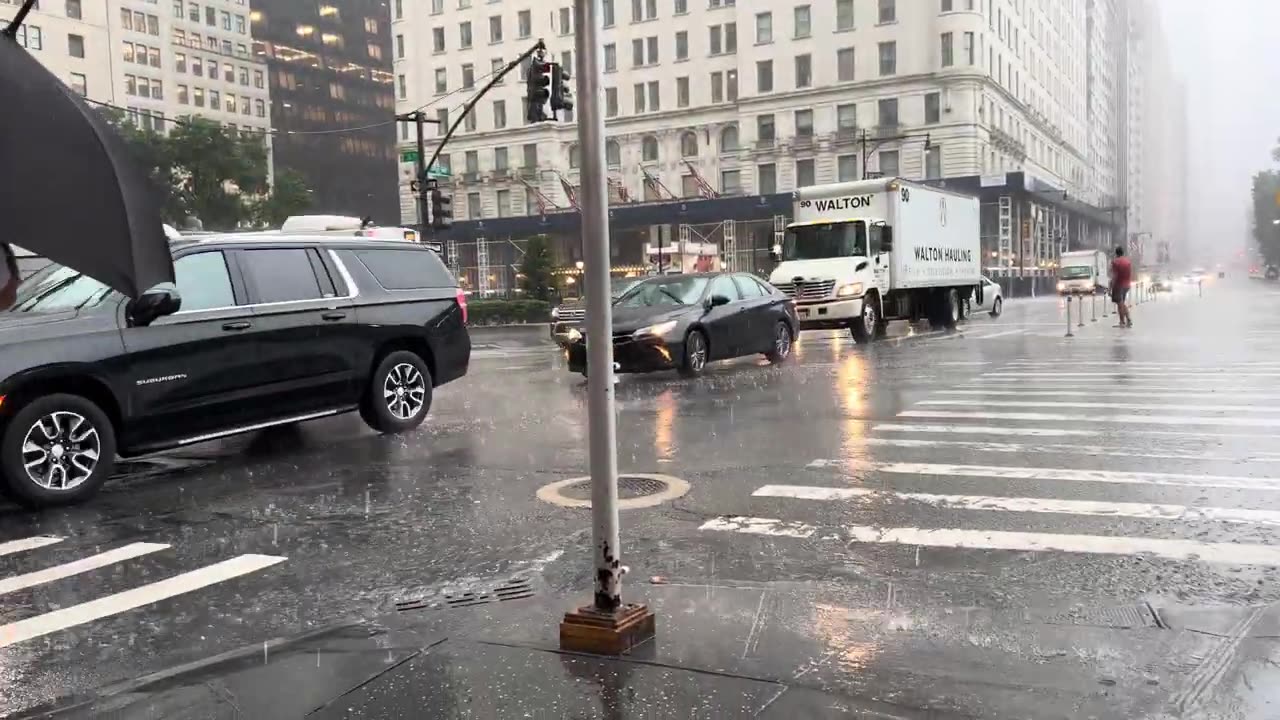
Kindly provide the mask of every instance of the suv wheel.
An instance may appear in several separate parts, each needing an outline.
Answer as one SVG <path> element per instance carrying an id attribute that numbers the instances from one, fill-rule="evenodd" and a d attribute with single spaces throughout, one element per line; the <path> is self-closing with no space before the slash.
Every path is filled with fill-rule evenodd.
<path id="1" fill-rule="evenodd" d="M 74 504 L 85 501 L 97 493 L 111 473 L 115 463 L 116 441 L 114 429 L 108 417 L 95 403 L 79 395 L 55 394 L 37 398 L 23 407 L 11 418 L 0 441 L 0 464 L 9 495 L 22 504 L 32 507 L 43 507 Z"/>
<path id="2" fill-rule="evenodd" d="M 423 359 L 413 352 L 405 351 L 395 351 L 383 358 L 372 376 L 360 408 L 362 418 L 374 429 L 384 433 L 395 433 L 415 428 L 425 420 L 432 401 L 432 377 Z"/>

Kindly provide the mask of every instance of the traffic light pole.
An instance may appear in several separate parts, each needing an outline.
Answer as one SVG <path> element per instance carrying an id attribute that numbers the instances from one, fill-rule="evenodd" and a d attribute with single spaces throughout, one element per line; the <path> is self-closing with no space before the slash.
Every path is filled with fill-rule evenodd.
<path id="1" fill-rule="evenodd" d="M 417 155 L 416 160 L 416 170 L 417 186 L 416 195 L 419 218 L 419 230 L 421 239 L 429 236 L 428 229 L 430 225 L 428 217 L 427 189 L 425 183 L 427 176 L 427 166 L 425 160 L 426 155 L 425 151 L 424 112 L 420 110 L 415 113 Z"/>
<path id="2" fill-rule="evenodd" d="M 498 73 L 475 95 L 464 105 L 462 111 L 450 125 L 445 135 L 438 144 L 430 159 L 426 162 L 421 179 L 425 181 L 425 173 L 429 172 L 445 147 L 463 121 L 471 112 L 476 104 L 497 84 L 510 72 L 539 50 L 545 50 L 545 44 L 543 40 L 539 39 L 536 44 L 509 63 Z"/>
<path id="3" fill-rule="evenodd" d="M 601 0 L 575 0 L 575 15 L 579 113 L 578 118 L 578 139 L 581 152 L 579 199 L 587 305 L 587 338 L 589 461 L 591 484 L 593 578 L 595 582 L 593 603 L 566 614 L 559 629 L 562 650 L 618 655 L 654 636 L 655 616 L 645 606 L 621 602 L 622 565 L 619 530 L 611 297 L 605 137 L 600 88 L 602 75 L 600 62 L 602 25 Z"/>

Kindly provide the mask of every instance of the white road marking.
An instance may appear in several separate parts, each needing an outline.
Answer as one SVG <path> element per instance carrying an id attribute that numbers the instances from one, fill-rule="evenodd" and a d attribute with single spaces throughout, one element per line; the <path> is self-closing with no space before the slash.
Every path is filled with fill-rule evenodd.
<path id="1" fill-rule="evenodd" d="M 991 401 L 999 407 L 1016 407 L 1035 408 L 1039 407 L 1128 409 L 1129 410 L 1168 410 L 1187 411 L 1280 413 L 1280 406 L 1184 404 L 1151 404 L 1134 402 L 1116 403 L 1045 400 L 1020 401 L 1008 400 Z M 972 407 L 974 403 L 969 400 L 953 400 L 927 400 L 914 403 L 918 406 L 965 406 Z"/>
<path id="2" fill-rule="evenodd" d="M 970 339 L 981 340 L 985 340 L 1012 335 L 1020 335 L 1028 333 L 1029 331 L 1025 329 L 1015 329 L 986 335 L 976 336 L 969 336 Z"/>
<path id="3" fill-rule="evenodd" d="M 815 527 L 802 523 L 790 522 L 774 519 L 748 517 L 727 516 L 712 519 L 704 523 L 699 529 L 781 537 L 806 538 L 812 536 L 815 531 Z"/>
<path id="4" fill-rule="evenodd" d="M 0 596 L 5 594 L 84 573 L 120 562 L 168 549 L 168 544 L 135 543 L 83 559 L 46 569 L 8 578 L 0 579 Z"/>
<path id="5" fill-rule="evenodd" d="M 752 496 L 823 501 L 838 501 L 860 499 L 902 500 L 919 502 L 946 509 L 974 510 L 1120 517 L 1191 522 L 1200 521 L 1276 525 L 1280 525 L 1280 511 L 1208 507 L 1190 507 L 1185 505 L 1067 500 L 1047 498 L 985 496 L 884 491 L 862 488 L 779 485 L 766 485 L 755 491 Z"/>
<path id="6" fill-rule="evenodd" d="M 0 556 L 22 552 L 31 550 L 62 542 L 63 538 L 42 536 L 38 536 L 28 538 L 0 543 Z"/>
<path id="7" fill-rule="evenodd" d="M 993 364 L 989 361 L 951 361 L 949 362 L 942 362 L 937 364 L 944 366 L 983 366 Z"/>
<path id="8" fill-rule="evenodd" d="M 873 426 L 872 431 L 959 434 L 981 434 L 1040 437 L 1067 436 L 1101 436 L 1104 432 L 1093 430 L 1081 430 L 1054 428 L 1035 428 L 965 425 L 937 425 L 891 424 L 886 423 Z"/>
<path id="9" fill-rule="evenodd" d="M 1115 436 L 1118 431 L 1128 435 L 1143 435 L 1177 437 L 1205 437 L 1235 439 L 1258 438 L 1274 440 L 1274 433 L 1221 433 L 1201 430 L 1183 431 L 1170 431 L 1141 428 L 1124 428 L 1120 431 L 1109 427 L 1107 431 L 1093 430 L 1080 430 L 1060 428 L 1036 428 L 984 425 L 951 424 L 947 425 L 904 424 L 880 424 L 872 427 L 872 431 L 897 432 L 938 433 L 968 435 L 1052 437 L 1059 436 L 1080 436 L 1084 437 Z M 1275 453 L 1261 453 L 1269 456 Z"/>
<path id="10" fill-rule="evenodd" d="M 933 393 L 939 395 L 986 396 L 997 397 L 1007 396 L 1020 397 L 1042 397 L 1095 398 L 1108 394 L 1103 390 L 1034 390 L 1020 389 L 1016 390 L 996 389 L 985 390 L 975 389 L 962 389 L 958 390 L 938 390 Z M 1185 391 L 1150 391 L 1143 389 L 1142 398 L 1183 399 L 1206 399 L 1219 400 L 1230 399 L 1253 400 L 1280 400 L 1280 393 L 1256 393 L 1245 391 L 1219 391 L 1209 392 Z"/>
<path id="11" fill-rule="evenodd" d="M 1098 423 L 1120 423 L 1180 426 L 1207 425 L 1229 427 L 1280 427 L 1280 418 L 1250 418 L 1171 416 L 1150 416 L 1126 414 L 1100 415 L 1075 415 L 1054 413 L 990 412 L 968 412 L 921 410 L 910 410 L 899 413 L 899 417 L 939 419 L 965 419 L 998 420 Z"/>
<path id="12" fill-rule="evenodd" d="M 1202 371 L 1180 370 L 1139 370 L 1117 369 L 1112 371 L 1100 372 L 991 372 L 985 377 L 998 378 L 1052 378 L 1056 379 L 1075 378 L 1142 378 L 1147 377 L 1165 379 L 1214 379 L 1231 380 L 1242 377 L 1263 378 L 1280 377 L 1280 372 L 1240 372 L 1232 370 L 1208 370 Z"/>
<path id="13" fill-rule="evenodd" d="M 1090 470 L 1058 468 L 895 462 L 869 464 L 866 469 L 891 474 L 1036 480 L 1201 487 L 1272 490 L 1280 490 L 1280 478 L 1264 478 L 1245 476 Z"/>
<path id="14" fill-rule="evenodd" d="M 870 437 L 863 440 L 866 445 L 874 446 L 910 448 L 952 448 L 983 452 L 1010 453 L 1041 453 L 1099 455 L 1132 458 L 1144 458 L 1234 462 L 1246 461 L 1261 462 L 1280 462 L 1280 454 L 1266 453 L 1243 457 L 1194 453 L 1161 453 L 1095 445 L 1041 444 L 1007 443 L 980 441 L 964 441 Z M 838 464 L 834 461 L 815 461 L 807 467 L 821 467 Z"/>
<path id="15" fill-rule="evenodd" d="M 0 649 L 79 625 L 115 615 L 236 578 L 240 576 L 259 571 L 285 561 L 284 557 L 258 555 L 242 555 L 207 567 L 143 586 L 5 625 L 0 626 Z"/>

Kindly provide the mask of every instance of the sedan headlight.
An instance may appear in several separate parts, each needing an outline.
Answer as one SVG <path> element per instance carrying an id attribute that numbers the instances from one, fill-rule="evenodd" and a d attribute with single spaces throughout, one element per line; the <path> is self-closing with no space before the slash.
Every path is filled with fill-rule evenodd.
<path id="1" fill-rule="evenodd" d="M 862 283 L 851 283 L 840 286 L 835 296 L 842 298 L 849 297 L 862 296 L 864 287 Z"/>
<path id="2" fill-rule="evenodd" d="M 663 337 L 675 329 L 678 323 L 674 320 L 664 322 L 641 328 L 633 332 L 633 337 L 654 336 Z"/>
<path id="3" fill-rule="evenodd" d="M 551 312 L 551 319 L 554 321 L 558 321 L 560 314 L 560 307 L 554 307 Z"/>

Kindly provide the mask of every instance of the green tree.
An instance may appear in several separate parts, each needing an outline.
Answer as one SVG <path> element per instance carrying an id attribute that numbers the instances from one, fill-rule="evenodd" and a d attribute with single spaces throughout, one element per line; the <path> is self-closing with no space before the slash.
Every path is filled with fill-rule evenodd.
<path id="1" fill-rule="evenodd" d="M 527 241 L 520 269 L 522 288 L 528 297 L 540 300 L 549 300 L 553 294 L 552 271 L 552 257 L 546 235 L 537 235 Z"/>
<path id="2" fill-rule="evenodd" d="M 1256 174 L 1253 179 L 1252 194 L 1254 217 L 1254 238 L 1263 257 L 1268 264 L 1280 264 L 1280 227 L 1275 224 L 1276 219 L 1280 219 L 1280 206 L 1276 205 L 1280 197 L 1280 171 L 1268 170 Z"/>
<path id="3" fill-rule="evenodd" d="M 302 175 L 294 170 L 277 168 L 270 193 L 255 203 L 253 217 L 257 224 L 268 226 L 279 226 L 290 216 L 302 214 L 312 206 L 312 192 Z"/>
<path id="4" fill-rule="evenodd" d="M 215 122 L 200 118 L 189 117 L 171 130 L 167 140 L 176 170 L 178 192 L 185 208 L 201 220 L 206 229 L 233 229 L 251 218 L 250 198 L 268 192 L 268 167 L 266 146 L 262 137 L 233 134 Z"/>

